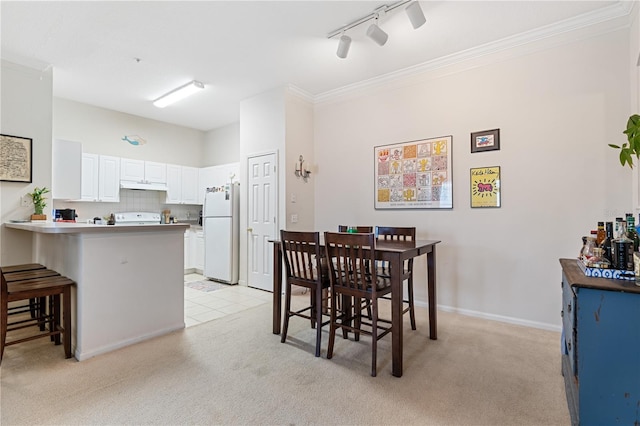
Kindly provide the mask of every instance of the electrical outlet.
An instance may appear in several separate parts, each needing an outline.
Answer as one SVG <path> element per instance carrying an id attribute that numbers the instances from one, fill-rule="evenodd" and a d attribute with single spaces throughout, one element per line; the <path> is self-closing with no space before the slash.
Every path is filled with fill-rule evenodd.
<path id="1" fill-rule="evenodd" d="M 21 207 L 29 207 L 31 204 L 31 200 L 29 196 L 27 195 L 22 195 L 20 203 L 21 203 Z"/>
<path id="2" fill-rule="evenodd" d="M 291 203 L 295 203 L 297 202 L 297 198 L 295 193 L 292 193 L 291 196 Z"/>
<path id="3" fill-rule="evenodd" d="M 291 223 L 297 223 L 298 221 L 298 215 L 296 214 L 292 214 L 291 217 Z"/>

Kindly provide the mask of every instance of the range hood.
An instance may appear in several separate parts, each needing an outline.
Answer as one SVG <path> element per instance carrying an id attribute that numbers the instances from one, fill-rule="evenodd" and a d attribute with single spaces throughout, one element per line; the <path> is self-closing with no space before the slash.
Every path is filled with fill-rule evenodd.
<path id="1" fill-rule="evenodd" d="M 160 183 L 143 182 L 125 181 L 120 181 L 120 188 L 125 189 L 143 190 L 158 191 L 167 191 L 167 185 Z"/>

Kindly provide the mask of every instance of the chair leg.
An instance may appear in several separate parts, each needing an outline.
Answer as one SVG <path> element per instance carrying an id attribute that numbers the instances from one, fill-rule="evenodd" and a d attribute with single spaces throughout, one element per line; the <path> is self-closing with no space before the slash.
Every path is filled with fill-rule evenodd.
<path id="1" fill-rule="evenodd" d="M 67 359 L 72 357 L 71 346 L 71 290 L 68 285 L 63 292 L 63 310 L 62 314 L 64 331 L 63 338 L 64 348 L 65 352 L 65 356 Z"/>
<path id="2" fill-rule="evenodd" d="M 321 289 L 316 289 L 311 292 L 316 296 L 315 303 L 315 310 L 316 336 L 316 345 L 315 356 L 318 357 L 320 356 L 321 348 L 322 310 L 322 298 L 323 294 Z"/>
<path id="3" fill-rule="evenodd" d="M 409 310 L 410 317 L 410 321 L 412 330 L 416 330 L 415 309 L 414 301 L 413 282 L 413 273 L 412 273 L 408 280 L 408 296 L 410 311 Z"/>
<path id="4" fill-rule="evenodd" d="M 310 292 L 310 304 L 311 308 L 310 312 L 311 322 L 311 328 L 316 328 L 316 312 L 318 308 L 316 304 L 316 291 L 317 290 L 313 289 Z"/>
<path id="5" fill-rule="evenodd" d="M 281 343 L 285 343 L 288 329 L 290 315 L 291 309 L 291 284 L 287 283 L 285 289 L 285 312 L 283 326 L 281 336 Z"/>
<path id="6" fill-rule="evenodd" d="M 2 299 L 0 309 L 0 363 L 1 363 L 4 351 L 6 340 L 7 329 L 8 315 L 8 302 Z"/>
<path id="7" fill-rule="evenodd" d="M 376 378 L 377 368 L 377 347 L 378 335 L 377 328 L 378 312 L 378 308 L 377 299 L 372 299 L 371 303 L 372 311 L 372 355 L 371 376 Z"/>
<path id="8" fill-rule="evenodd" d="M 62 328 L 61 321 L 61 307 L 60 294 L 54 295 L 49 297 L 53 302 L 53 306 L 50 312 L 53 315 L 50 315 L 49 324 L 50 332 L 57 331 Z M 60 333 L 53 336 L 55 345 L 61 345 Z M 65 332 L 66 335 L 66 329 Z"/>
<path id="9" fill-rule="evenodd" d="M 335 339 L 336 330 L 337 316 L 337 311 L 336 304 L 332 302 L 330 310 L 330 322 L 329 339 L 327 351 L 327 360 L 332 358 Z M 343 314 L 344 316 L 344 311 Z"/>
<path id="10" fill-rule="evenodd" d="M 362 304 L 362 299 L 360 298 L 355 298 L 354 302 L 354 306 L 353 313 L 354 311 L 355 322 L 354 326 L 358 331 L 355 332 L 355 341 L 359 341 L 360 339 L 360 334 L 359 330 L 361 329 Z"/>

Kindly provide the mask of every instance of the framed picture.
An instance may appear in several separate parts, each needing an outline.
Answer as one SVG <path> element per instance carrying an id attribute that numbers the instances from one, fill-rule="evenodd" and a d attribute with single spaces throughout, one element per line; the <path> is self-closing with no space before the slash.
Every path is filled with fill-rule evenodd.
<path id="1" fill-rule="evenodd" d="M 0 134 L 0 181 L 24 182 L 28 183 L 32 183 L 32 138 L 27 138 Z"/>
<path id="2" fill-rule="evenodd" d="M 489 130 L 471 133 L 471 153 L 487 151 L 500 150 L 500 129 L 492 129 L 494 130 Z"/>
<path id="3" fill-rule="evenodd" d="M 501 207 L 501 178 L 499 166 L 490 167 L 470 168 L 471 208 L 497 207 Z"/>
<path id="4" fill-rule="evenodd" d="M 374 174 L 375 186 L 374 195 L 375 199 L 374 203 L 375 209 L 452 209 L 452 136 L 440 137 L 374 147 Z"/>

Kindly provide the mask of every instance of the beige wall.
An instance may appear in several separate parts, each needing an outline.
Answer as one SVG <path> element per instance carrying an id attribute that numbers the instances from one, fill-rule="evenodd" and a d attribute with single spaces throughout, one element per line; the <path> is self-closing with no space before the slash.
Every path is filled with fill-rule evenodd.
<path id="1" fill-rule="evenodd" d="M 240 148 L 240 123 L 236 123 L 226 126 L 206 132 L 203 150 L 203 167 L 210 166 L 220 165 L 239 162 Z"/>
<path id="2" fill-rule="evenodd" d="M 631 173 L 619 166 L 616 153 L 606 144 L 618 139 L 630 112 L 628 64 L 629 56 L 629 31 L 624 29 L 583 38 L 565 35 L 460 63 L 353 93 L 315 105 L 316 210 L 316 229 L 334 229 L 340 223 L 417 226 L 418 237 L 443 241 L 437 248 L 438 301 L 440 308 L 559 330 L 561 305 L 559 257 L 576 257 L 581 245 L 580 238 L 594 228 L 597 221 L 610 220 L 631 210 Z M 453 210 L 374 210 L 373 146 L 441 136 L 453 135 Z M 501 166 L 502 208 L 493 209 L 470 209 L 470 167 Z M 470 132 L 500 127 L 501 150 L 470 154 Z M 426 268 L 424 258 L 416 263 L 416 298 L 425 305 Z"/>
<path id="3" fill-rule="evenodd" d="M 33 183 L 0 182 L 0 223 L 15 219 L 26 219 L 33 211 L 33 207 L 21 207 L 20 197 L 30 192 L 37 186 L 51 188 L 52 128 L 52 69 L 41 71 L 14 64 L 3 60 L 1 64 L 0 83 L 0 133 L 9 135 L 29 138 L 33 140 L 32 159 Z M 7 229 L 0 227 L 0 265 L 17 264 L 31 261 L 31 233 Z M 50 198 L 47 206 L 51 206 Z"/>

